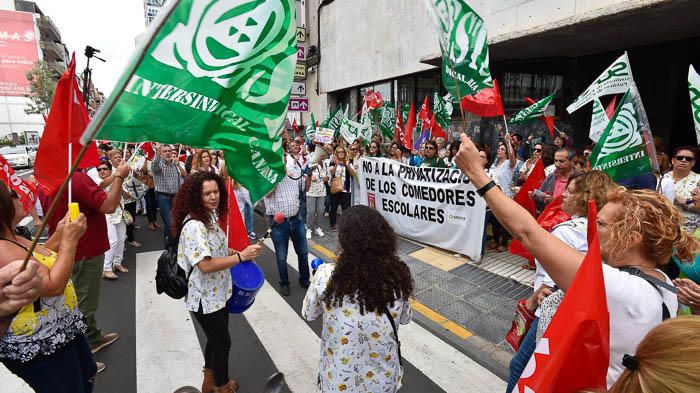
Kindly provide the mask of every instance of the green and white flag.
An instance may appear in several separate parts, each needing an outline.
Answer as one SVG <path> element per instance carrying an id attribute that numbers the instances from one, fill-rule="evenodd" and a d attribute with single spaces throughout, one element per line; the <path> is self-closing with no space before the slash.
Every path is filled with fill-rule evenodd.
<path id="1" fill-rule="evenodd" d="M 348 144 L 352 143 L 360 137 L 364 137 L 366 127 L 362 124 L 351 120 L 347 117 L 347 109 L 341 121 L 341 124 L 339 128 L 340 135 L 345 139 Z"/>
<path id="2" fill-rule="evenodd" d="M 283 129 L 296 61 L 296 17 L 294 0 L 180 0 L 169 1 L 143 39 L 107 101 L 84 133 L 86 140 L 96 128 L 95 139 L 135 142 L 153 141 L 224 150 L 228 173 L 248 189 L 254 201 L 260 199 L 284 177 L 281 134 Z"/>
<path id="3" fill-rule="evenodd" d="M 433 107 L 433 111 L 435 115 L 435 119 L 438 124 L 445 130 L 451 123 L 452 106 L 451 99 L 451 95 L 448 93 L 444 98 L 440 98 L 439 93 L 434 93 Z"/>
<path id="4" fill-rule="evenodd" d="M 380 108 L 381 114 L 379 125 L 380 130 L 383 136 L 391 140 L 395 139 L 394 138 L 394 132 L 396 119 L 395 108 L 393 104 L 386 101 Z"/>
<path id="5" fill-rule="evenodd" d="M 688 81 L 690 98 L 691 108 L 698 144 L 700 144 L 700 77 L 691 64 L 689 67 Z"/>
<path id="6" fill-rule="evenodd" d="M 546 108 L 551 102 L 556 92 L 554 92 L 548 96 L 538 101 L 522 110 L 515 115 L 510 121 L 512 123 L 525 123 L 534 120 L 536 120 L 545 115 Z"/>
<path id="7" fill-rule="evenodd" d="M 641 116 L 644 109 L 639 107 L 640 101 L 633 98 L 634 89 L 629 89 L 622 99 L 616 111 L 592 152 L 590 159 L 591 169 L 604 171 L 615 181 L 646 173 L 652 172 L 652 167 L 643 131 Z"/>
<path id="8" fill-rule="evenodd" d="M 337 132 L 338 132 L 340 128 L 342 119 L 343 119 L 344 115 L 341 107 L 339 106 L 334 112 L 329 114 L 329 115 L 323 122 L 319 127 L 332 129 Z"/>
<path id="9" fill-rule="evenodd" d="M 401 108 L 401 113 L 402 121 L 404 125 L 407 124 L 408 118 L 410 111 L 410 104 L 404 104 Z"/>
<path id="10" fill-rule="evenodd" d="M 313 141 L 316 133 L 316 126 L 314 116 L 312 112 L 310 116 L 309 124 L 307 124 L 305 131 L 305 139 L 308 141 Z"/>
<path id="11" fill-rule="evenodd" d="M 591 124 L 589 134 L 590 139 L 597 143 L 600 137 L 606 128 L 609 122 L 605 109 L 601 103 L 599 98 L 593 98 L 593 106 Z"/>
<path id="12" fill-rule="evenodd" d="M 627 92 L 633 80 L 632 74 L 627 54 L 626 52 L 621 56 L 611 65 L 571 104 L 566 108 L 568 113 L 572 113 L 596 98 L 604 95 L 624 93 Z"/>
<path id="13" fill-rule="evenodd" d="M 489 68 L 489 58 L 486 25 L 480 16 L 469 6 L 465 0 L 425 0 L 428 8 L 434 18 L 438 32 L 442 56 L 442 80 L 446 90 L 456 97 L 462 97 L 474 94 L 486 87 L 493 87 L 493 82 Z"/>

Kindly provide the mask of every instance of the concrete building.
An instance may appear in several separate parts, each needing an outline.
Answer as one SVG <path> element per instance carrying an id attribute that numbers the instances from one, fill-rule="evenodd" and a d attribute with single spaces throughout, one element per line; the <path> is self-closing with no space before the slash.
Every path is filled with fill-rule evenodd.
<path id="1" fill-rule="evenodd" d="M 1 0 L 0 5 L 0 10 L 11 11 L 17 11 L 20 16 L 24 13 L 33 15 L 37 48 L 38 60 L 46 62 L 50 70 L 54 73 L 57 81 L 66 68 L 69 60 L 69 55 L 65 45 L 62 41 L 60 33 L 50 17 L 46 16 L 34 2 L 28 1 L 13 1 Z M 16 94 L 0 96 L 0 137 L 12 133 L 20 134 L 26 131 L 36 131 L 43 132 L 44 122 L 42 115 L 38 114 L 27 115 L 24 111 L 28 102 L 28 98 L 24 97 L 24 93 L 20 92 Z M 23 64 L 27 71 L 31 70 L 33 64 Z M 12 57 L 13 53 L 9 53 L 5 56 Z"/>
<path id="2" fill-rule="evenodd" d="M 666 150 L 674 146 L 695 143 L 687 85 L 688 64 L 700 67 L 700 0 L 470 0 L 470 4 L 486 22 L 489 36 L 492 77 L 498 79 L 507 114 L 512 114 L 526 106 L 522 97 L 542 98 L 557 89 L 553 107 L 557 127 L 573 136 L 578 146 L 590 143 L 587 137 L 591 116 L 591 105 L 585 106 L 570 116 L 565 109 L 602 71 L 624 52 L 628 51 L 634 78 L 639 88 L 654 134 L 663 138 Z M 439 67 L 441 62 L 437 33 L 432 19 L 423 0 L 306 0 L 307 48 L 315 47 L 315 57 L 307 59 L 307 90 L 315 118 L 322 119 L 329 107 L 341 103 L 350 105 L 351 113 L 358 112 L 363 92 L 369 88 L 380 91 L 386 99 L 402 105 L 412 100 L 419 106 L 425 96 L 438 92 L 444 94 Z M 483 119 L 468 115 L 464 124 L 455 105 L 452 132 L 465 128 L 479 131 L 482 139 L 494 139 L 494 124 L 503 120 L 497 118 Z M 544 125 L 537 122 L 515 128 L 520 133 L 544 134 Z"/>

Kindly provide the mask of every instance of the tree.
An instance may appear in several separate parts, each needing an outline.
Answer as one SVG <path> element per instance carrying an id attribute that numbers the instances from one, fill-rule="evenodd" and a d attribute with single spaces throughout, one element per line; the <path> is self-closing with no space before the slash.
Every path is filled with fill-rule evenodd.
<path id="1" fill-rule="evenodd" d="M 46 62 L 38 61 L 32 70 L 25 74 L 30 83 L 31 94 L 26 96 L 30 101 L 24 111 L 28 114 L 41 114 L 47 117 L 51 106 L 58 79 L 57 75 L 50 70 Z"/>

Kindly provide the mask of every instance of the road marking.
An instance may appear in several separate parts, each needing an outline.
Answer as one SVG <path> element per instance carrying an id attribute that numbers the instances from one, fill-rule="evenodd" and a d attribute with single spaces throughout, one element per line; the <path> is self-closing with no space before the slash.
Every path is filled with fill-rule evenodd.
<path id="1" fill-rule="evenodd" d="M 413 309 L 441 326 L 461 339 L 466 339 L 474 335 L 473 333 L 426 306 L 417 300 L 413 299 L 411 302 Z"/>
<path id="2" fill-rule="evenodd" d="M 137 392 L 171 392 L 182 386 L 197 386 L 202 380 L 203 355 L 190 314 L 185 307 L 184 301 L 173 299 L 164 294 L 158 295 L 155 290 L 155 283 L 153 272 L 156 271 L 157 261 L 162 251 L 156 251 L 137 254 L 136 291 L 135 303 L 136 323 L 136 352 Z"/>
<path id="3" fill-rule="evenodd" d="M 29 387 L 23 380 L 12 373 L 2 364 L 0 364 L 0 392 L 27 393 L 32 393 L 35 391 Z"/>
<path id="4" fill-rule="evenodd" d="M 401 325 L 399 334 L 401 341 L 402 356 L 427 377 L 448 393 L 495 392 L 501 392 L 505 390 L 506 384 L 503 380 L 430 332 L 414 322 L 407 325 Z M 412 303 L 416 311 L 430 310 L 437 319 L 443 319 L 442 326 L 458 336 L 455 330 L 463 335 L 470 332 L 418 302 Z M 327 256 L 335 261 L 338 256 L 319 244 L 314 244 L 310 247 Z M 297 259 L 290 241 L 287 262 L 289 266 L 296 270 Z M 274 252 L 274 247 L 271 239 L 266 239 L 263 244 Z M 294 391 L 313 391 L 311 390 L 302 390 L 290 389 Z M 320 340 L 315 349 L 320 348 Z M 251 307 L 251 311 L 257 307 Z M 279 339 L 278 333 L 275 337 Z"/>

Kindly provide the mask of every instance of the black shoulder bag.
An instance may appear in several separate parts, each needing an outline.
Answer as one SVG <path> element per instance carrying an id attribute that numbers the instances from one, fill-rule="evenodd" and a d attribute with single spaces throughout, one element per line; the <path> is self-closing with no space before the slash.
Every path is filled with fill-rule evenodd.
<path id="1" fill-rule="evenodd" d="M 165 292 L 167 295 L 175 299 L 180 299 L 186 296 L 188 291 L 188 282 L 191 275 L 194 270 L 194 266 L 187 275 L 184 270 L 177 263 L 178 246 L 181 233 L 176 238 L 171 240 L 166 249 L 161 255 L 158 260 L 156 275 L 156 290 L 158 294 Z M 183 227 L 193 218 L 189 218 L 184 221 Z"/>

